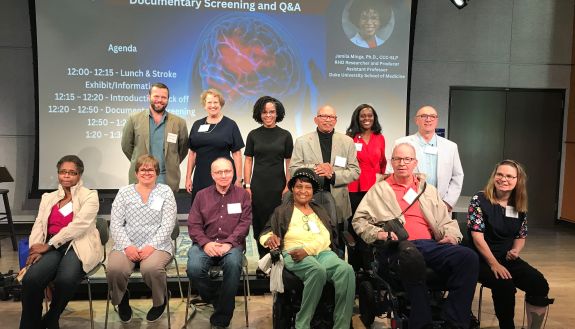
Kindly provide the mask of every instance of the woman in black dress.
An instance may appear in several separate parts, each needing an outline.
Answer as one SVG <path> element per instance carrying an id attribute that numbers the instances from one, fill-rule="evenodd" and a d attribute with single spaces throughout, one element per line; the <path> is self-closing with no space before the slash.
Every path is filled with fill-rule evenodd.
<path id="1" fill-rule="evenodd" d="M 242 161 L 241 150 L 244 146 L 244 143 L 240 131 L 237 125 L 234 121 L 223 115 L 222 111 L 225 101 L 222 94 L 217 89 L 209 89 L 201 93 L 201 98 L 202 104 L 208 115 L 204 118 L 195 121 L 190 131 L 189 138 L 189 148 L 186 177 L 186 190 L 192 194 L 192 203 L 197 192 L 204 188 L 212 185 L 213 183 L 210 172 L 210 166 L 213 161 L 221 156 L 233 160 L 235 170 L 234 177 L 236 185 L 241 186 Z"/>
<path id="2" fill-rule="evenodd" d="M 252 208 L 254 237 L 258 237 L 276 207 L 280 205 L 282 196 L 287 190 L 286 183 L 289 179 L 289 172 L 284 169 L 288 168 L 293 148 L 293 140 L 290 132 L 277 126 L 277 123 L 282 121 L 285 115 L 285 110 L 281 101 L 269 96 L 263 96 L 256 101 L 253 108 L 253 119 L 263 125 L 249 133 L 246 141 L 244 174 L 246 191 L 252 195 Z M 258 244 L 258 251 L 261 258 L 267 253 L 267 249 Z"/>
<path id="3" fill-rule="evenodd" d="M 543 274 L 523 260 L 519 256 L 525 244 L 527 233 L 527 198 L 526 175 L 521 165 L 514 160 L 504 160 L 496 165 L 484 190 L 474 195 L 469 206 L 468 221 L 468 229 L 471 233 L 474 246 L 480 256 L 479 282 L 491 289 L 495 312 L 499 322 L 499 327 L 503 329 L 514 328 L 515 294 L 517 288 L 525 291 L 526 309 L 528 324 L 527 328 L 538 329 L 542 326 L 546 309 L 552 301 L 547 297 L 549 286 Z"/>

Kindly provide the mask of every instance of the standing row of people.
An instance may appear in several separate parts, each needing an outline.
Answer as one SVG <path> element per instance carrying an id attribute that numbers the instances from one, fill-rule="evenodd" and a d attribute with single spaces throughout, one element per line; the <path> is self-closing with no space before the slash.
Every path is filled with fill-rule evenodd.
<path id="1" fill-rule="evenodd" d="M 285 117 L 285 109 L 279 100 L 267 96 L 260 98 L 253 107 L 253 119 L 263 125 L 248 134 L 243 172 L 241 150 L 244 146 L 237 123 L 221 114 L 225 98 L 216 90 L 208 90 L 200 96 L 208 116 L 195 122 L 188 136 L 185 121 L 165 111 L 170 93 L 164 84 L 154 84 L 149 92 L 150 109 L 130 117 L 124 129 L 122 149 L 131 162 L 130 185 L 120 190 L 113 205 L 111 229 L 115 243 L 110 257 L 107 276 L 111 286 L 112 304 L 117 305 L 122 321 L 129 321 L 131 317 L 127 279 L 136 264 L 140 266 L 145 281 L 153 290 L 153 306 L 146 317 L 151 322 L 164 312 L 165 266 L 172 256 L 170 234 L 175 224 L 176 208 L 173 193 L 178 190 L 180 164 L 188 153 L 186 188 L 193 196 L 189 219 L 189 234 L 195 244 L 189 249 L 188 274 L 204 299 L 216 305 L 211 321 L 215 328 L 228 326 L 233 313 L 234 278 L 239 277 L 246 236 L 251 223 L 262 246 L 276 248 L 286 243 L 305 247 L 283 250 L 290 259 L 285 265 L 305 282 L 309 279 L 308 262 L 328 273 L 336 268 L 343 273 L 326 279 L 347 283 L 350 270 L 328 256 L 331 238 L 323 212 L 310 206 L 312 192 L 318 189 L 330 192 L 335 198 L 337 231 L 341 231 L 347 220 L 353 218 L 353 228 L 366 243 L 394 236 L 374 225 L 400 216 L 410 236 L 409 241 L 402 242 L 399 255 L 379 255 L 388 259 L 404 257 L 408 265 L 404 281 L 419 316 L 409 324 L 415 328 L 429 325 L 424 285 L 414 269 L 427 265 L 450 275 L 451 288 L 444 316 L 453 326 L 465 328 L 477 275 L 477 256 L 458 246 L 462 234 L 449 216 L 461 190 L 463 174 L 456 145 L 435 134 L 438 116 L 434 108 L 422 107 L 415 117 L 418 133 L 396 141 L 391 160 L 393 175 L 382 177 L 386 170 L 385 143 L 376 111 L 370 105 L 362 104 L 354 111 L 347 136 L 336 132 L 337 114 L 332 106 L 322 106 L 314 119 L 318 129 L 297 139 L 294 147 L 290 132 L 276 126 Z M 78 158 L 70 155 L 58 163 L 60 191 L 47 194 L 31 235 L 29 265 L 34 264 L 25 278 L 21 327 L 55 327 L 60 314 L 82 276 L 100 257 L 85 259 L 83 242 L 94 235 L 98 205 L 82 200 L 72 200 L 80 196 L 92 201 L 95 192 L 82 188 L 80 178 L 84 166 Z M 515 286 L 529 290 L 529 301 L 536 319 L 547 304 L 548 285 L 542 275 L 518 258 L 526 233 L 526 199 L 516 199 L 525 187 L 523 178 L 513 185 L 513 180 L 524 175 L 519 164 L 497 166 L 485 191 L 495 186 L 495 197 L 475 196 L 470 207 L 470 230 L 480 257 L 480 280 L 492 288 L 499 323 L 513 323 L 513 315 L 508 306 Z M 38 308 L 38 288 L 45 287 L 50 281 L 61 282 L 64 260 L 71 258 L 70 245 L 77 255 L 73 262 L 78 270 L 68 273 L 66 289 L 55 283 L 56 291 L 66 290 L 66 294 L 57 294 L 47 315 L 40 319 Z M 220 263 L 230 284 L 215 295 L 207 276 L 208 267 Z M 492 219 L 478 208 L 490 206 L 513 207 L 504 217 Z M 293 205 L 281 211 L 281 197 L 289 189 L 294 192 Z M 525 272 L 540 282 L 535 291 L 519 281 Z M 341 303 L 337 323 L 349 323 L 348 309 Z M 321 236 L 327 232 L 318 248 L 306 248 L 305 244 Z M 310 309 L 302 310 L 297 322 L 305 328 Z M 98 240 L 91 239 L 88 247 L 99 251 Z M 516 218 L 517 225 L 510 227 L 506 218 Z M 342 289 L 340 302 L 350 297 Z M 261 256 L 268 251 L 263 247 L 258 250 Z M 284 231 L 274 231 L 283 224 Z M 348 283 L 348 291 L 356 285 Z M 316 293 L 310 286 L 308 294 Z"/>

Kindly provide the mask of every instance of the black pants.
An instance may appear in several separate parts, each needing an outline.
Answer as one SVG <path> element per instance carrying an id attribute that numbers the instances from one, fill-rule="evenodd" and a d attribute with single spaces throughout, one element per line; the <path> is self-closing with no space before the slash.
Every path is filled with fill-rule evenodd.
<path id="1" fill-rule="evenodd" d="M 22 309 L 20 325 L 20 329 L 54 328 L 58 326 L 59 317 L 68 303 L 74 295 L 85 273 L 82 268 L 82 264 L 72 247 L 66 252 L 69 244 L 65 244 L 58 249 L 50 251 L 42 255 L 38 262 L 30 266 L 23 279 L 22 286 Z M 50 307 L 44 318 L 44 322 L 42 325 L 42 304 L 44 297 L 44 290 L 51 281 L 54 285 L 54 289 Z"/>
<path id="2" fill-rule="evenodd" d="M 523 260 L 519 258 L 512 261 L 503 260 L 499 262 L 511 273 L 512 279 L 496 279 L 488 264 L 483 261 L 480 262 L 479 281 L 485 286 L 491 289 L 495 312 L 501 329 L 510 329 L 514 328 L 515 293 L 516 293 L 516 287 L 526 292 L 526 301 L 530 304 L 536 306 L 547 306 L 549 303 L 547 297 L 549 290 L 549 286 L 543 274 Z"/>
<path id="3" fill-rule="evenodd" d="M 457 245 L 445 244 L 440 244 L 433 240 L 416 240 L 412 241 L 402 241 L 396 249 L 391 249 L 378 253 L 379 271 L 381 276 L 385 277 L 386 266 L 397 271 L 408 295 L 411 308 L 409 322 L 409 329 L 419 329 L 432 322 L 432 317 L 426 282 L 426 267 L 433 269 L 438 275 L 447 278 L 446 287 L 449 292 L 447 299 L 443 305 L 442 312 L 442 318 L 460 328 L 468 329 L 470 321 L 471 307 L 477 280 L 478 262 L 477 254 L 471 249 Z"/>

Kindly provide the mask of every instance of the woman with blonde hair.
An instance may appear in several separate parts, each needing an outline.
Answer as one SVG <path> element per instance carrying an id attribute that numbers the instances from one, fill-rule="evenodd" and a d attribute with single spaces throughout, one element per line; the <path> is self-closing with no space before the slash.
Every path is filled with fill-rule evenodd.
<path id="1" fill-rule="evenodd" d="M 473 244 L 480 257 L 479 282 L 492 290 L 492 296 L 496 315 L 499 321 L 499 325 L 501 329 L 514 328 L 515 293 L 517 288 L 526 291 L 526 309 L 529 329 L 541 329 L 547 307 L 552 301 L 548 297 L 549 286 L 543 274 L 519 257 L 525 243 L 527 235 L 527 176 L 522 166 L 514 160 L 504 160 L 496 165 L 488 181 L 484 190 L 474 195 L 469 206 L 468 219 L 468 229 L 471 233 Z"/>

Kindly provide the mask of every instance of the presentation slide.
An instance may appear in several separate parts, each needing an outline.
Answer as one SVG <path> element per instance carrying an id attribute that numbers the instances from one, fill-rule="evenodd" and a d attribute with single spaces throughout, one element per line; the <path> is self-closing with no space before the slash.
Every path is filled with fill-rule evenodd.
<path id="1" fill-rule="evenodd" d="M 58 183 L 55 164 L 65 154 L 77 154 L 85 163 L 84 184 L 90 188 L 117 189 L 128 183 L 129 161 L 121 151 L 122 128 L 131 114 L 149 109 L 148 90 L 153 82 L 163 82 L 171 89 L 167 111 L 185 119 L 189 130 L 193 122 L 206 116 L 200 100 L 201 91 L 210 88 L 218 88 L 225 96 L 224 115 L 236 121 L 245 140 L 249 131 L 258 127 L 252 116 L 253 104 L 262 95 L 277 97 L 286 107 L 286 118 L 278 125 L 290 131 L 294 139 L 315 129 L 313 119 L 320 105 L 329 104 L 336 109 L 338 117 L 336 130 L 343 133 L 349 125 L 353 110 L 361 103 L 371 104 L 377 110 L 387 144 L 388 157 L 395 139 L 405 134 L 406 122 L 411 0 L 294 0 L 290 1 L 206 0 L 35 0 L 39 128 L 38 189 L 54 189 Z M 376 41 L 366 42 L 362 37 L 376 29 Z M 183 188 L 186 163 L 185 159 L 181 166 Z M 369 9 L 356 10 L 366 1 Z"/>

